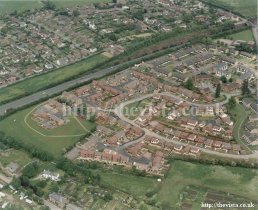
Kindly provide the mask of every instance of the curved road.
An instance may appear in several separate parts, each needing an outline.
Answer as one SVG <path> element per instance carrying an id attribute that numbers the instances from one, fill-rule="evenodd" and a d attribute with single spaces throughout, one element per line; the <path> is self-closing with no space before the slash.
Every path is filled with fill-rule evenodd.
<path id="1" fill-rule="evenodd" d="M 123 110 L 125 106 L 135 102 L 140 101 L 146 98 L 153 96 L 153 94 L 150 94 L 136 98 L 123 102 L 116 107 L 113 111 L 120 119 L 133 125 L 141 129 L 145 132 L 146 135 L 150 135 L 168 142 L 170 142 L 184 146 L 190 145 L 189 144 L 181 142 L 176 141 L 172 139 L 169 139 L 156 133 L 145 128 L 143 128 L 138 125 L 132 120 L 131 120 L 124 116 Z M 212 150 L 211 150 L 204 148 L 191 145 L 191 147 L 200 149 L 203 152 L 208 154 L 215 155 L 227 158 L 238 159 L 242 159 L 246 160 L 251 158 L 254 159 L 258 160 L 258 153 L 254 153 L 246 155 L 239 155 L 224 153 L 219 152 Z M 142 140 L 142 138 L 137 140 L 136 140 L 125 145 L 120 146 L 124 148 L 125 148 L 133 144 Z M 188 103 L 193 104 L 196 106 L 203 106 L 203 104 L 200 104 L 188 102 Z M 226 103 L 227 99 L 226 100 L 221 103 Z M 170 93 L 169 95 L 173 97 Z M 166 93 L 162 93 L 165 94 L 166 96 Z"/>

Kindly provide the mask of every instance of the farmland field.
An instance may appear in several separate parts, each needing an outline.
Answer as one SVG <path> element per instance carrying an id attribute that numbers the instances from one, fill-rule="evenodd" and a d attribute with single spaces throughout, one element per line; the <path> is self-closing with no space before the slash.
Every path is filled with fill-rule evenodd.
<path id="1" fill-rule="evenodd" d="M 109 187 L 113 187 L 119 190 L 130 194 L 138 198 L 143 198 L 146 192 L 154 190 L 158 183 L 156 179 L 147 177 L 134 176 L 129 174 L 121 174 L 106 172 L 100 172 L 101 180 L 102 184 L 105 186 Z"/>
<path id="2" fill-rule="evenodd" d="M 6 118 L 0 122 L 0 131 L 3 131 L 6 135 L 14 137 L 14 138 L 23 142 L 26 144 L 35 146 L 39 149 L 50 153 L 55 156 L 58 156 L 62 154 L 63 149 L 69 147 L 75 143 L 79 140 L 81 135 L 86 134 L 86 132 L 82 126 L 74 119 L 70 119 L 71 122 L 58 128 L 54 129 L 51 131 L 47 131 L 39 126 L 33 121 L 29 118 L 25 119 L 28 114 L 34 108 L 29 108 L 18 112 Z M 80 120 L 84 127 L 90 129 L 95 125 L 87 121 Z M 42 135 L 36 132 L 25 123 L 28 122 L 30 126 L 38 131 L 44 135 Z"/>
<path id="3" fill-rule="evenodd" d="M 212 3 L 212 4 L 238 13 L 248 18 L 255 17 L 257 17 L 257 0 L 206 0 L 206 2 L 208 2 Z"/>
<path id="4" fill-rule="evenodd" d="M 129 194 L 143 201 L 151 200 L 156 202 L 157 205 L 163 205 L 168 206 L 172 209 L 180 209 L 181 201 L 180 197 L 182 197 L 185 190 L 191 186 L 195 186 L 200 196 L 193 204 L 195 206 L 199 206 L 205 197 L 203 193 L 208 191 L 221 192 L 221 194 L 225 195 L 229 193 L 247 200 L 255 200 L 258 193 L 258 172 L 253 169 L 234 167 L 206 165 L 195 163 L 191 163 L 183 161 L 175 160 L 171 162 L 171 168 L 161 183 L 158 183 L 156 178 L 135 176 L 129 174 L 109 173 L 111 172 L 100 171 L 102 185 L 108 187 L 113 186 L 111 187 Z M 145 197 L 147 192 L 153 192 L 153 196 L 150 198 Z M 198 208 L 193 208 L 194 210 Z"/>
<path id="5" fill-rule="evenodd" d="M 1 0 L 0 3 L 0 13 L 10 13 L 16 10 L 19 12 L 20 12 L 31 9 L 37 9 L 42 7 L 43 5 L 42 1 L 40 0 Z M 56 4 L 57 8 L 63 8 L 86 4 L 92 3 L 109 2 L 112 0 L 51 0 Z"/>
<path id="6" fill-rule="evenodd" d="M 205 165 L 180 161 L 173 161 L 171 164 L 171 168 L 166 179 L 162 184 L 161 189 L 157 194 L 158 200 L 171 206 L 176 207 L 179 200 L 181 194 L 187 186 L 192 185 L 207 188 L 213 190 L 224 192 L 228 192 L 249 199 L 257 200 L 258 188 L 258 172 L 255 170 L 243 168 L 235 167 L 229 167 Z"/>
<path id="7" fill-rule="evenodd" d="M 249 29 L 247 30 L 246 30 L 233 34 L 232 33 L 229 37 L 233 39 L 234 40 L 239 40 L 250 41 L 254 41 L 253 35 L 251 30 Z"/>
<path id="8" fill-rule="evenodd" d="M 79 62 L 74 64 L 69 65 L 53 71 L 40 75 L 33 77 L 9 86 L 5 88 L 1 88 L 0 91 L 1 99 L 0 103 L 4 103 L 5 102 L 31 93 L 48 87 L 48 86 L 57 84 L 62 82 L 77 75 L 85 73 L 90 70 L 94 68 L 97 65 L 103 63 L 108 60 L 108 58 L 102 55 L 98 54 L 85 59 L 85 60 Z"/>

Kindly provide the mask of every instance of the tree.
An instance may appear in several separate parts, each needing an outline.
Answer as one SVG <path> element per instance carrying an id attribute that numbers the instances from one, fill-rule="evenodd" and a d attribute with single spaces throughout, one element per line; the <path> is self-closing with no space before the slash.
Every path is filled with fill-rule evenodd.
<path id="1" fill-rule="evenodd" d="M 228 105 L 230 109 L 234 108 L 236 104 L 236 101 L 234 97 L 231 97 L 229 100 Z"/>
<path id="2" fill-rule="evenodd" d="M 30 186 L 30 182 L 28 177 L 24 176 L 22 176 L 20 177 L 21 185 L 21 186 L 25 187 L 29 187 Z"/>
<path id="3" fill-rule="evenodd" d="M 49 1 L 42 1 L 44 5 L 43 8 L 47 10 L 55 10 L 56 8 L 56 6 L 53 2 Z"/>
<path id="4" fill-rule="evenodd" d="M 31 163 L 25 167 L 22 171 L 22 174 L 27 177 L 30 178 L 35 177 L 39 172 L 39 167 L 37 163 L 38 162 L 35 162 Z"/>
<path id="5" fill-rule="evenodd" d="M 220 83 L 218 83 L 216 87 L 215 97 L 218 98 L 220 97 L 221 87 Z"/>
<path id="6" fill-rule="evenodd" d="M 42 197 L 44 195 L 44 191 L 40 188 L 36 188 L 35 190 L 35 194 L 40 197 Z"/>
<path id="7" fill-rule="evenodd" d="M 12 186 L 17 189 L 18 188 L 21 186 L 21 180 L 18 178 L 14 178 L 12 182 Z"/>
<path id="8" fill-rule="evenodd" d="M 119 37 L 114 33 L 111 33 L 106 35 L 109 39 L 113 41 L 117 41 Z"/>
<path id="9" fill-rule="evenodd" d="M 222 75 L 224 76 L 220 76 L 222 77 L 220 78 L 223 83 L 227 83 L 227 79 L 226 76 Z"/>
<path id="10" fill-rule="evenodd" d="M 192 20 L 192 16 L 189 14 L 185 12 L 182 14 L 182 18 L 183 22 L 188 23 L 190 23 Z"/>
<path id="11" fill-rule="evenodd" d="M 250 92 L 248 80 L 244 80 L 242 86 L 241 91 L 242 89 L 242 95 L 248 95 Z"/>
<path id="12" fill-rule="evenodd" d="M 233 82 L 233 78 L 231 78 L 228 80 L 231 84 Z"/>
<path id="13" fill-rule="evenodd" d="M 254 53 L 255 52 L 255 48 L 250 47 L 247 43 L 239 43 L 241 44 L 236 46 L 236 50 L 243 51 L 250 53 Z"/>
<path id="14" fill-rule="evenodd" d="M 186 86 L 184 87 L 190 90 L 193 90 L 194 88 L 194 87 L 193 83 L 192 78 L 190 78 L 185 82 L 184 86 Z"/>
<path id="15" fill-rule="evenodd" d="M 50 186 L 50 190 L 53 192 L 58 192 L 59 188 L 57 183 L 55 182 Z"/>
<path id="16" fill-rule="evenodd" d="M 12 16 L 17 16 L 18 13 L 17 10 L 15 10 L 11 13 L 9 14 Z"/>
<path id="17" fill-rule="evenodd" d="M 107 202 L 107 201 L 111 201 L 113 198 L 112 194 L 108 193 L 106 193 L 103 198 L 103 200 Z"/>
<path id="18" fill-rule="evenodd" d="M 212 44 L 212 39 L 208 37 L 203 37 L 205 38 L 202 38 L 201 42 L 207 46 L 211 44 Z"/>

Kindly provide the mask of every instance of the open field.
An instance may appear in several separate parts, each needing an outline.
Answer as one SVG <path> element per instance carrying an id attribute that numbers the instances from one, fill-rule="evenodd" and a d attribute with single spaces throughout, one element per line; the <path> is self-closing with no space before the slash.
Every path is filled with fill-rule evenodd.
<path id="1" fill-rule="evenodd" d="M 10 13 L 16 10 L 19 12 L 22 12 L 26 10 L 42 8 L 43 4 L 40 0 L 11 0 L 13 1 L 7 0 L 1 0 L 0 3 L 0 13 Z M 111 0 L 52 0 L 52 2 L 54 2 L 56 4 L 57 8 L 61 8 L 72 7 L 78 5 L 82 5 L 92 3 L 111 2 Z"/>
<path id="2" fill-rule="evenodd" d="M 69 147 L 75 143 L 79 140 L 81 135 L 86 134 L 86 132 L 82 126 L 76 120 L 71 118 L 72 123 L 67 124 L 58 128 L 54 129 L 51 131 L 47 131 L 39 126 L 33 121 L 28 117 L 26 121 L 24 121 L 26 115 L 34 108 L 29 108 L 18 112 L 6 118 L 0 122 L 0 131 L 3 131 L 6 135 L 14 137 L 18 140 L 22 141 L 26 144 L 32 145 L 36 147 L 41 150 L 48 152 L 55 156 L 58 156 L 62 154 L 63 149 Z M 82 125 L 87 128 L 92 128 L 93 124 L 89 122 L 85 122 L 82 120 L 80 120 Z M 36 130 L 31 129 L 25 122 L 28 122 L 31 127 Z M 42 135 L 35 131 L 38 131 L 44 135 Z"/>
<path id="3" fill-rule="evenodd" d="M 251 17 L 256 17 L 257 15 L 257 0 L 244 0 L 246 1 L 240 0 L 206 0 L 206 2 L 212 3 L 212 4 L 238 13 L 242 15 L 243 16 L 250 18 Z"/>
<path id="4" fill-rule="evenodd" d="M 4 151 L 0 153 L 0 162 L 5 168 L 9 163 L 13 162 L 17 163 L 21 168 L 32 161 L 31 159 L 25 152 L 17 150 L 11 149 L 10 150 Z"/>
<path id="5" fill-rule="evenodd" d="M 106 172 L 100 172 L 101 180 L 102 184 L 105 186 L 115 188 L 119 190 L 130 194 L 139 199 L 144 197 L 147 192 L 154 190 L 156 186 L 157 188 L 158 183 L 156 179 L 147 177 L 134 176 L 129 174 L 121 174 Z"/>
<path id="6" fill-rule="evenodd" d="M 101 177 L 101 184 L 107 187 L 111 187 L 129 194 L 139 199 L 146 200 L 146 192 L 154 192 L 153 200 L 157 201 L 157 204 L 164 204 L 172 209 L 179 209 L 180 204 L 180 196 L 182 196 L 184 191 L 190 186 L 195 186 L 198 192 L 200 197 L 196 199 L 194 205 L 196 206 L 200 205 L 200 201 L 204 198 L 205 192 L 212 191 L 220 192 L 225 195 L 229 193 L 233 194 L 247 200 L 255 200 L 258 193 L 258 171 L 251 169 L 236 167 L 231 167 L 206 165 L 175 160 L 171 162 L 171 168 L 163 182 L 158 183 L 156 178 L 135 176 L 128 174 L 113 173 L 102 171 L 98 171 Z"/>
<path id="7" fill-rule="evenodd" d="M 21 12 L 30 9 L 34 9 L 42 7 L 42 3 L 38 0 L 33 1 L 25 0 L 8 1 L 4 0 L 6 1 L 0 1 L 0 13 L 10 13 L 16 10 L 19 12 Z"/>
<path id="8" fill-rule="evenodd" d="M 177 204 L 179 201 L 180 194 L 182 193 L 187 186 L 192 185 L 203 187 L 218 191 L 232 193 L 245 198 L 254 200 L 257 199 L 258 189 L 258 172 L 255 170 L 243 168 L 239 168 L 216 166 L 204 165 L 191 163 L 180 161 L 173 161 L 171 164 L 171 168 L 166 179 L 162 184 L 161 188 L 157 196 L 158 200 L 167 204 L 176 209 Z"/>
<path id="9" fill-rule="evenodd" d="M 95 55 L 77 63 L 69 65 L 53 71 L 27 79 L 17 83 L 4 88 L 1 88 L 0 91 L 1 99 L 0 103 L 3 103 L 12 99 L 23 96 L 30 93 L 46 88 L 51 85 L 57 84 L 62 82 L 77 75 L 85 73 L 93 68 L 97 65 L 103 63 L 108 60 L 105 56 L 98 54 L 100 55 Z"/>
<path id="10" fill-rule="evenodd" d="M 251 30 L 249 29 L 247 30 L 246 30 L 230 35 L 229 37 L 233 39 L 234 40 L 239 40 L 250 41 L 254 41 L 254 38 Z"/>

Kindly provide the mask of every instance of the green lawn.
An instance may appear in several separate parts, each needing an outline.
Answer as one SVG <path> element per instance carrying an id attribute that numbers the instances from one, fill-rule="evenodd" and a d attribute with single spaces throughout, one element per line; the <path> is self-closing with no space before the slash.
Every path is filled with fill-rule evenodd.
<path id="1" fill-rule="evenodd" d="M 241 104 L 236 104 L 236 105 L 233 109 L 229 110 L 229 111 L 235 122 L 233 130 L 233 137 L 242 145 L 246 147 L 242 142 L 241 139 L 241 135 L 244 124 L 244 123 L 248 117 L 249 113 L 249 111 L 244 108 Z"/>
<path id="2" fill-rule="evenodd" d="M 136 119 L 141 113 L 144 109 L 144 107 L 150 103 L 150 99 L 144 99 L 144 100 L 133 103 L 126 106 L 124 108 L 123 112 L 125 116 L 132 120 Z"/>
<path id="3" fill-rule="evenodd" d="M 169 72 L 173 72 L 174 66 L 174 64 L 173 63 L 169 63 L 165 65 L 165 67 Z"/>
<path id="4" fill-rule="evenodd" d="M 26 144 L 32 145 L 40 149 L 50 153 L 55 156 L 61 155 L 63 149 L 68 147 L 72 145 L 77 142 L 80 138 L 80 136 L 68 136 L 71 135 L 76 135 L 80 134 L 81 135 L 87 133 L 83 128 L 76 120 L 71 118 L 71 122 L 63 126 L 57 128 L 50 131 L 46 131 L 46 130 L 40 127 L 33 121 L 28 116 L 27 121 L 31 127 L 38 131 L 44 135 L 41 135 L 32 129 L 28 127 L 24 120 L 26 116 L 33 108 L 29 108 L 18 112 L 6 118 L 0 122 L 0 131 L 2 131 L 8 135 L 13 137 L 18 140 L 22 141 Z M 91 129 L 94 125 L 89 122 L 85 122 L 82 120 L 80 120 L 84 127 Z"/>
<path id="5" fill-rule="evenodd" d="M 225 8 L 234 12 L 237 12 L 242 15 L 246 17 L 257 17 L 257 0 L 206 0 L 206 1 L 218 6 L 221 7 Z"/>
<path id="6" fill-rule="evenodd" d="M 26 10 L 33 9 L 37 9 L 42 7 L 43 5 L 42 1 L 40 0 L 1 0 L 0 3 L 0 13 L 10 13 L 17 9 L 18 12 L 22 12 Z M 110 0 L 52 0 L 52 2 L 54 2 L 56 4 L 57 8 L 61 8 L 72 7 L 78 5 L 83 5 L 91 3 L 110 2 L 112 1 Z"/>
<path id="7" fill-rule="evenodd" d="M 233 39 L 234 40 L 239 40 L 250 41 L 254 41 L 254 38 L 251 30 L 249 29 L 247 30 L 246 30 L 230 35 L 229 37 Z"/>
<path id="8" fill-rule="evenodd" d="M 237 168 L 218 166 L 213 166 L 197 164 L 180 161 L 173 161 L 171 165 L 171 170 L 170 170 L 166 179 L 162 184 L 161 189 L 158 193 L 157 197 L 160 202 L 163 202 L 168 204 L 172 207 L 176 208 L 178 202 L 181 194 L 187 186 L 192 185 L 202 187 L 206 187 L 213 190 L 232 193 L 249 199 L 257 199 L 258 189 L 258 174 L 257 170 L 248 169 L 242 168 Z"/>
<path id="9" fill-rule="evenodd" d="M 48 87 L 48 86 L 60 83 L 68 79 L 80 74 L 85 73 L 93 68 L 97 65 L 103 63 L 108 60 L 108 58 L 100 54 L 98 54 L 90 57 L 80 62 L 64 67 L 61 68 L 51 72 L 33 77 L 9 86 L 5 88 L 0 89 L 1 100 L 0 103 L 4 103 L 5 102 L 25 95 L 34 92 Z"/>
<path id="10" fill-rule="evenodd" d="M 10 150 L 6 150 L 8 151 L 1 152 L 0 156 L 0 160 L 1 164 L 5 167 L 6 166 L 11 162 L 13 162 L 17 163 L 21 167 L 25 166 L 27 164 L 32 161 L 30 157 L 25 152 L 17 150 L 12 149 Z"/>

